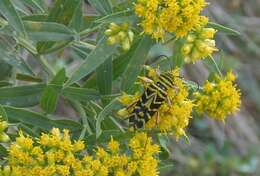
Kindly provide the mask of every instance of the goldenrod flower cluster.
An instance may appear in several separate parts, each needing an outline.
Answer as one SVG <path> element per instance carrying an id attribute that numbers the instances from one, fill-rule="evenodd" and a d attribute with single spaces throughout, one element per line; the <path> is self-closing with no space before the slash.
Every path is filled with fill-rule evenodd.
<path id="1" fill-rule="evenodd" d="M 234 82 L 236 78 L 234 74 L 232 72 L 228 72 L 226 76 L 223 78 L 216 76 L 216 80 L 215 82 L 211 82 L 207 81 L 204 86 L 202 92 L 195 93 L 196 101 L 196 110 L 200 113 L 205 113 L 209 115 L 211 117 L 215 119 L 224 121 L 227 115 L 229 115 L 235 112 L 239 109 L 241 103 L 240 96 L 240 90 L 235 86 Z"/>
<path id="2" fill-rule="evenodd" d="M 202 25 L 207 23 L 208 21 L 207 17 L 199 15 L 206 5 L 205 0 L 137 0 L 137 2 L 135 5 L 135 12 L 141 19 L 141 25 L 143 28 L 144 32 L 152 36 L 154 39 L 159 40 L 164 38 L 167 31 L 168 32 L 174 33 L 178 37 L 182 37 L 186 36 L 188 32 Z"/>
<path id="3" fill-rule="evenodd" d="M 9 137 L 5 132 L 8 127 L 8 123 L 6 121 L 2 120 L 2 118 L 0 115 L 0 142 L 7 142 L 11 139 Z"/>
<path id="4" fill-rule="evenodd" d="M 175 133 L 177 140 L 181 136 L 185 135 L 185 128 L 188 126 L 193 106 L 193 102 L 187 98 L 189 94 L 188 90 L 182 79 L 180 77 L 179 73 L 179 69 L 176 69 L 169 72 L 172 74 L 172 81 L 176 88 L 175 89 L 169 88 L 167 91 L 167 97 L 165 97 L 165 100 L 158 110 L 148 122 L 146 123 L 145 128 L 154 129 L 158 129 L 162 132 L 170 133 L 173 132 Z M 147 77 L 142 78 L 142 82 L 145 89 L 150 86 L 150 82 L 156 83 L 160 75 L 156 71 L 155 69 L 148 67 L 149 72 Z M 133 96 L 125 94 L 121 97 L 120 96 L 120 101 L 123 105 L 127 106 L 131 106 L 134 102 L 138 101 L 141 97 L 140 93 L 137 93 Z M 133 109 L 131 108 L 125 108 L 119 111 L 119 115 L 125 118 L 129 116 L 129 115 Z M 149 82 L 144 82 L 148 78 Z"/>
<path id="5" fill-rule="evenodd" d="M 124 23 L 120 25 L 113 23 L 111 23 L 109 27 L 110 28 L 105 31 L 105 35 L 109 36 L 107 41 L 109 45 L 113 45 L 119 43 L 123 50 L 125 51 L 129 50 L 134 39 L 134 33 L 129 29 L 129 25 L 128 23 Z"/>
<path id="6" fill-rule="evenodd" d="M 10 146 L 8 159 L 7 163 L 0 172 L 0 176 L 52 176 L 56 175 L 63 176 L 131 176 L 137 174 L 141 176 L 157 176 L 157 170 L 158 160 L 154 157 L 159 151 L 159 146 L 152 143 L 152 139 L 144 133 L 137 133 L 129 142 L 130 152 L 122 152 L 119 143 L 111 138 L 111 139 L 106 148 L 98 147 L 92 154 L 87 154 L 83 155 L 84 150 L 86 149 L 83 141 L 71 141 L 68 130 L 64 130 L 62 134 L 59 129 L 54 128 L 50 134 L 42 134 L 38 140 L 29 136 L 25 136 L 21 132 L 19 137 L 17 137 L 15 142 Z"/>
<path id="7" fill-rule="evenodd" d="M 208 56 L 211 56 L 213 52 L 217 51 L 219 50 L 215 47 L 215 43 L 214 36 L 217 31 L 215 29 L 211 28 L 207 28 L 203 27 L 204 28 L 199 28 L 188 35 L 184 44 L 181 50 L 181 51 L 184 56 L 184 58 L 185 62 L 189 63 L 191 62 L 193 63 Z"/>

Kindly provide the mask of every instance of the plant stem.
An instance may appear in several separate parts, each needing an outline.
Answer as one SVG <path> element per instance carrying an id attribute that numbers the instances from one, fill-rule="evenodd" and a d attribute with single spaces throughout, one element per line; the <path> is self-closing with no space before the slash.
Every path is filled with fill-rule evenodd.
<path id="1" fill-rule="evenodd" d="M 86 131 L 91 135 L 92 133 L 93 135 L 93 133 L 90 126 L 87 115 L 86 115 L 85 111 L 81 105 L 78 101 L 71 101 L 72 104 L 79 114 L 82 120 L 83 126 L 83 128 L 80 135 L 79 140 L 81 140 L 85 137 Z"/>
<path id="2" fill-rule="evenodd" d="M 216 62 L 212 56 L 210 56 L 210 58 L 214 64 L 216 69 L 222 78 L 223 75 L 218 66 Z"/>
<path id="3" fill-rule="evenodd" d="M 38 56 L 37 60 L 38 62 L 47 74 L 52 77 L 55 75 L 55 71 L 53 69 L 46 60 L 46 59 L 42 57 L 44 56 Z"/>
<path id="4" fill-rule="evenodd" d="M 80 34 L 79 32 L 80 36 L 84 36 L 88 35 L 93 32 L 97 31 L 100 27 L 102 25 L 98 25 L 90 29 L 89 28 L 85 30 L 80 32 Z"/>

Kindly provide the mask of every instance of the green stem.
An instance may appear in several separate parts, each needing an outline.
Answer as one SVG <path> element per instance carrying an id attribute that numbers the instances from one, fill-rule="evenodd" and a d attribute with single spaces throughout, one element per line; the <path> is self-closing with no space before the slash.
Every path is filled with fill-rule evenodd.
<path id="1" fill-rule="evenodd" d="M 83 126 L 83 128 L 80 135 L 79 139 L 81 140 L 85 137 L 86 133 L 86 130 L 91 136 L 93 133 L 89 123 L 88 118 L 86 114 L 84 109 L 78 101 L 71 101 L 72 104 L 79 114 L 82 120 Z"/>
<path id="2" fill-rule="evenodd" d="M 38 55 L 37 60 L 40 65 L 49 76 L 53 77 L 55 75 L 55 71 L 53 69 L 46 60 L 47 59 L 43 58 L 43 56 L 39 56 Z"/>
<path id="3" fill-rule="evenodd" d="M 210 58 L 214 64 L 215 67 L 220 75 L 220 76 L 224 76 L 223 75 L 218 66 L 216 62 L 212 56 L 210 56 Z"/>
<path id="4" fill-rule="evenodd" d="M 88 35 L 93 32 L 97 31 L 100 27 L 102 25 L 98 25 L 90 29 L 85 29 L 87 30 L 81 31 L 80 34 L 79 32 L 80 36 L 84 36 Z"/>

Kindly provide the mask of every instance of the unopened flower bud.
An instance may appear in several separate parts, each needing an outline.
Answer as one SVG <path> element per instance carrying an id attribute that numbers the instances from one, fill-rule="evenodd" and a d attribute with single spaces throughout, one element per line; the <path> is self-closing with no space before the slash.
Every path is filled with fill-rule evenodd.
<path id="1" fill-rule="evenodd" d="M 192 53 L 191 58 L 192 62 L 193 62 L 201 58 L 201 55 L 199 51 L 195 49 Z"/>
<path id="2" fill-rule="evenodd" d="M 205 28 L 202 30 L 201 37 L 204 38 L 212 39 L 217 31 L 218 30 L 216 30 L 212 28 Z"/>
<path id="3" fill-rule="evenodd" d="M 192 48 L 193 45 L 191 44 L 186 44 L 182 47 L 181 51 L 183 55 L 187 55 L 191 52 Z"/>
<path id="4" fill-rule="evenodd" d="M 191 34 L 189 36 L 188 34 L 187 41 L 189 43 L 191 43 L 195 41 L 196 37 L 195 35 Z"/>
<path id="5" fill-rule="evenodd" d="M 116 113 L 120 116 L 123 117 L 127 117 L 129 113 L 128 112 L 126 108 L 124 108 L 120 110 Z"/>
<path id="6" fill-rule="evenodd" d="M 113 32 L 118 31 L 120 30 L 120 26 L 115 23 L 110 23 L 110 26 L 109 27 Z"/>
<path id="7" fill-rule="evenodd" d="M 128 33 L 128 37 L 131 43 L 133 42 L 134 38 L 134 33 L 130 30 Z"/>
<path id="8" fill-rule="evenodd" d="M 126 38 L 122 43 L 122 47 L 124 51 L 128 51 L 130 48 L 131 47 L 130 42 L 128 38 Z"/>
<path id="9" fill-rule="evenodd" d="M 107 29 L 105 32 L 105 35 L 109 36 L 113 34 L 113 31 L 111 29 Z"/>
<path id="10" fill-rule="evenodd" d="M 205 50 L 208 46 L 206 42 L 199 40 L 197 41 L 196 42 L 196 46 L 199 51 L 204 52 Z"/>
<path id="11" fill-rule="evenodd" d="M 6 143 L 6 142 L 10 141 L 10 138 L 9 137 L 6 133 L 2 132 L 4 133 L 0 133 L 0 142 Z"/>
<path id="12" fill-rule="evenodd" d="M 110 45 L 114 45 L 117 41 L 117 40 L 116 36 L 112 36 L 107 39 L 107 43 Z"/>
<path id="13" fill-rule="evenodd" d="M 126 33 L 122 31 L 121 30 L 118 34 L 119 39 L 122 41 L 124 41 L 126 37 Z"/>
<path id="14" fill-rule="evenodd" d="M 129 29 L 129 25 L 126 21 L 126 23 L 123 23 L 121 26 L 122 30 L 128 30 Z"/>
<path id="15" fill-rule="evenodd" d="M 1 123 L 0 121 L 0 132 L 3 132 L 7 127 L 8 129 L 8 123 L 6 121 L 2 121 Z"/>

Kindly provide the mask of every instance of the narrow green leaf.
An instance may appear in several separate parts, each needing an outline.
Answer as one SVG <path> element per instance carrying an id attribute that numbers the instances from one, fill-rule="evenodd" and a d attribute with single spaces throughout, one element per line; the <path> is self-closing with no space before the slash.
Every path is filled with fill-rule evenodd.
<path id="1" fill-rule="evenodd" d="M 70 25 L 70 27 L 74 29 L 78 32 L 80 32 L 82 23 L 83 21 L 83 13 L 81 4 L 79 3 L 77 8 L 72 18 Z"/>
<path id="2" fill-rule="evenodd" d="M 89 0 L 88 2 L 90 3 L 92 7 L 93 7 L 102 15 L 103 15 L 107 14 L 112 13 L 112 8 L 110 3 L 109 0 Z"/>
<path id="3" fill-rule="evenodd" d="M 81 0 L 57 0 L 54 5 L 52 9 L 50 11 L 47 21 L 50 22 L 55 22 L 60 23 L 66 26 L 68 26 L 70 23 L 74 15 L 77 10 L 79 5 L 81 2 Z M 37 45 L 37 49 L 39 53 L 44 53 L 44 51 L 52 47 L 55 43 L 56 42 L 39 42 Z"/>
<path id="4" fill-rule="evenodd" d="M 67 86 L 72 84 L 86 76 L 90 73 L 96 70 L 97 66 L 98 67 L 108 59 L 111 55 L 115 53 L 116 49 L 116 47 L 115 45 L 111 46 L 107 44 L 107 38 L 105 37 L 103 37 L 99 42 L 95 49 L 90 53 L 86 59 L 72 75 L 70 79 L 68 80 L 66 84 Z"/>
<path id="5" fill-rule="evenodd" d="M 103 120 L 110 115 L 113 111 L 117 110 L 123 106 L 119 103 L 117 99 L 115 99 L 109 103 L 99 114 L 97 118 L 96 125 L 96 137 L 98 138 L 102 133 L 101 125 Z"/>
<path id="6" fill-rule="evenodd" d="M 8 21 L 8 22 L 13 28 L 15 30 L 20 34 L 24 36 L 26 36 L 26 32 L 23 24 L 20 17 L 14 7 L 11 1 L 9 0 L 0 0 L 0 12 Z"/>
<path id="7" fill-rule="evenodd" d="M 99 90 L 101 94 L 102 95 L 106 95 L 111 94 L 112 88 L 112 77 L 113 73 L 112 66 L 112 59 L 111 57 L 108 59 L 102 64 L 98 67 L 96 71 L 97 77 L 97 85 Z"/>
<path id="8" fill-rule="evenodd" d="M 7 147 L 6 149 L 1 143 L 0 145 L 0 158 L 2 158 L 7 157 L 8 153 Z"/>
<path id="9" fill-rule="evenodd" d="M 18 74 L 20 73 L 16 74 L 16 79 L 22 81 L 33 82 L 37 82 L 38 83 L 43 81 L 41 78 L 29 75 L 23 74 Z"/>
<path id="10" fill-rule="evenodd" d="M 41 93 L 45 86 L 44 84 L 36 84 L 38 85 L 33 85 L 14 87 L 0 88 L 0 104 L 13 106 L 18 107 L 28 107 L 33 106 L 38 104 L 40 97 Z"/>
<path id="11" fill-rule="evenodd" d="M 1 118 L 0 119 L 3 119 L 8 122 L 8 117 L 5 111 L 5 110 L 1 104 L 0 106 L 0 116 Z"/>
<path id="12" fill-rule="evenodd" d="M 86 141 L 88 141 L 88 146 L 93 147 L 94 147 L 98 144 L 107 144 L 107 142 L 111 140 L 111 136 L 114 138 L 112 139 L 119 141 L 121 143 L 123 143 L 127 141 L 134 136 L 135 133 L 133 132 L 127 132 L 123 133 L 119 130 L 104 130 L 102 134 L 101 134 L 97 140 L 96 135 L 96 134 L 91 135 L 86 137 Z"/>
<path id="13" fill-rule="evenodd" d="M 74 100 L 86 102 L 93 100 L 101 99 L 100 98 L 99 92 L 93 89 L 82 88 L 72 87 L 68 87 L 62 90 L 62 94 L 63 96 L 72 100 Z"/>
<path id="14" fill-rule="evenodd" d="M 35 41 L 57 41 L 72 40 L 74 36 L 74 34 L 70 29 L 65 26 L 64 25 L 52 22 L 40 22 L 28 21 L 24 21 L 24 24 L 30 38 Z"/>
<path id="15" fill-rule="evenodd" d="M 131 10 L 123 10 L 125 11 L 116 12 L 105 16 L 96 20 L 95 19 L 95 23 L 110 23 L 114 22 L 117 23 L 132 22 L 136 20 L 137 19 L 135 15 L 133 15 L 133 11 Z"/>
<path id="16" fill-rule="evenodd" d="M 223 26 L 223 25 L 211 22 L 209 22 L 208 25 L 208 27 L 211 27 L 218 30 L 219 31 L 221 31 L 231 35 L 240 35 L 240 32 L 230 28 Z"/>
<path id="17" fill-rule="evenodd" d="M 48 131 L 55 127 L 63 129 L 68 129 L 72 131 L 80 131 L 82 127 L 77 122 L 69 120 L 54 120 L 47 118 L 47 117 L 35 112 L 19 108 L 16 108 L 8 106 L 4 106 L 4 108 L 6 112 L 10 123 L 15 123 L 19 122 L 36 127 L 40 128 L 40 129 Z"/>
<path id="18" fill-rule="evenodd" d="M 38 10 L 42 13 L 44 13 L 45 12 L 43 7 L 42 7 L 40 3 L 36 2 L 40 0 L 24 0 L 24 2 L 25 4 Z"/>
<path id="19" fill-rule="evenodd" d="M 125 91 L 129 91 L 132 85 L 133 85 L 137 78 L 139 74 L 142 69 L 142 67 L 146 60 L 150 49 L 153 45 L 154 43 L 150 37 L 148 36 L 144 36 L 143 38 L 138 45 L 138 46 L 133 54 L 127 67 L 123 75 L 122 86 L 122 90 Z"/>
<path id="20" fill-rule="evenodd" d="M 41 97 L 40 104 L 41 108 L 47 112 L 48 113 L 52 113 L 56 110 L 56 106 L 57 104 L 58 98 L 62 90 L 62 86 L 66 78 L 66 76 L 65 69 L 61 69 L 56 75 L 50 83 L 50 84 L 54 84 L 58 86 L 61 86 L 60 89 L 55 89 L 51 86 L 48 85 L 44 90 L 44 91 Z"/>
<path id="21" fill-rule="evenodd" d="M 170 155 L 170 151 L 167 146 L 168 138 L 167 136 L 160 134 L 157 135 L 159 143 L 161 147 L 161 149 L 160 158 L 166 160 L 164 159 L 168 159 Z"/>

